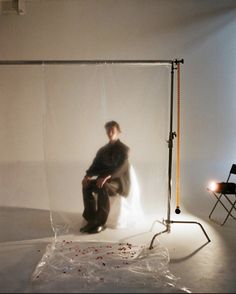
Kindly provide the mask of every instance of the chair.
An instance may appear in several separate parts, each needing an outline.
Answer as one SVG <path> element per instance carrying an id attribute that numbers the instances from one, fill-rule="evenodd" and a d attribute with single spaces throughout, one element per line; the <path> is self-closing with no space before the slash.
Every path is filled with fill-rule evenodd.
<path id="1" fill-rule="evenodd" d="M 226 181 L 227 182 L 215 183 L 210 187 L 208 189 L 216 198 L 217 200 L 214 206 L 209 215 L 209 219 L 213 220 L 212 215 L 214 211 L 219 204 L 227 211 L 227 214 L 224 220 L 220 223 L 214 220 L 217 224 L 224 225 L 229 217 L 230 216 L 234 219 L 236 219 L 236 217 L 232 214 L 233 210 L 236 210 L 236 184 L 230 181 L 232 175 L 236 175 L 236 164 L 232 164 L 228 177 Z M 230 200 L 230 196 L 234 196 L 234 201 Z M 226 204 L 222 201 L 226 199 L 227 201 L 227 207 Z"/>

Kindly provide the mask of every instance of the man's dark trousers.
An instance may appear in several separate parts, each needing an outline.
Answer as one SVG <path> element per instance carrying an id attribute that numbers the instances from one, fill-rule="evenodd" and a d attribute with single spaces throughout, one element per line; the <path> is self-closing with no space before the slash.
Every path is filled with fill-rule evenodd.
<path id="1" fill-rule="evenodd" d="M 114 180 L 109 180 L 104 184 L 102 188 L 98 188 L 96 184 L 96 180 L 91 180 L 86 188 L 83 187 L 83 196 L 84 208 L 83 217 L 89 222 L 94 223 L 97 225 L 105 225 L 106 222 L 110 211 L 110 203 L 109 196 L 115 196 L 118 194 L 120 187 L 119 182 Z M 95 195 L 93 194 L 97 194 L 97 202 L 95 196 Z"/>

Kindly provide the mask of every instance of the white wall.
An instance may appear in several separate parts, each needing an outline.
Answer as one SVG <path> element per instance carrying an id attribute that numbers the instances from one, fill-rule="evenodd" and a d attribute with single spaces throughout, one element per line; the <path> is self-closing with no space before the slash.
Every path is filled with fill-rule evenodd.
<path id="1" fill-rule="evenodd" d="M 206 216 L 211 206 L 210 197 L 205 189 L 209 179 L 224 180 L 232 163 L 236 161 L 236 142 L 234 134 L 236 102 L 235 98 L 236 58 L 236 2 L 227 0 L 165 0 L 161 1 L 139 0 L 80 0 L 47 0 L 26 1 L 26 14 L 21 16 L 17 15 L 0 15 L 0 60 L 13 59 L 167 59 L 184 58 L 185 62 L 182 67 L 181 134 L 181 180 L 182 202 L 184 206 L 195 214 Z M 43 138 L 41 129 L 43 107 L 41 86 L 35 82 L 40 72 L 32 72 L 34 86 L 28 78 L 24 82 L 25 87 L 17 83 L 16 76 L 7 76 L 7 69 L 2 67 L 0 71 L 1 98 L 0 103 L 0 168 L 1 178 L 0 205 L 39 208 L 49 209 L 49 204 L 43 170 Z M 14 83 L 14 89 L 19 93 L 17 101 L 11 101 L 10 83 Z M 30 168 L 38 167 L 37 172 L 31 172 Z M 38 90 L 32 94 L 33 88 Z"/>

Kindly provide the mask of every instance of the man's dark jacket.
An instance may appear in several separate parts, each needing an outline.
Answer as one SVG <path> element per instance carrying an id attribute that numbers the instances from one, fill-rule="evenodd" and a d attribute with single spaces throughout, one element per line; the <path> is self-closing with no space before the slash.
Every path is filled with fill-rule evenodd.
<path id="1" fill-rule="evenodd" d="M 115 143 L 108 143 L 99 149 L 92 163 L 92 164 L 86 172 L 87 176 L 96 176 L 105 177 L 111 174 L 111 179 L 109 180 L 114 180 L 120 182 L 120 188 L 118 193 L 123 196 L 127 196 L 129 192 L 130 186 L 130 166 L 128 158 L 129 152 L 129 147 L 127 146 L 118 139 Z"/>

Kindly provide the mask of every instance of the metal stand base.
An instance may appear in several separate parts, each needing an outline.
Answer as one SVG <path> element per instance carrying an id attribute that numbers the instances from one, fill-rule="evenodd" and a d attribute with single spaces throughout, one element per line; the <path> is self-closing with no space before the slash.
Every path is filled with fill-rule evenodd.
<path id="1" fill-rule="evenodd" d="M 174 223 L 179 223 L 192 224 L 196 224 L 200 226 L 208 241 L 208 242 L 212 242 L 211 241 L 208 235 L 203 227 L 199 222 L 191 221 L 181 221 L 167 220 L 163 220 L 163 222 L 157 221 L 162 224 L 166 227 L 166 229 L 154 235 L 152 239 L 150 244 L 149 249 L 153 249 L 153 245 L 154 241 L 157 236 L 162 234 L 165 233 L 169 233 L 170 231 L 170 225 Z"/>

